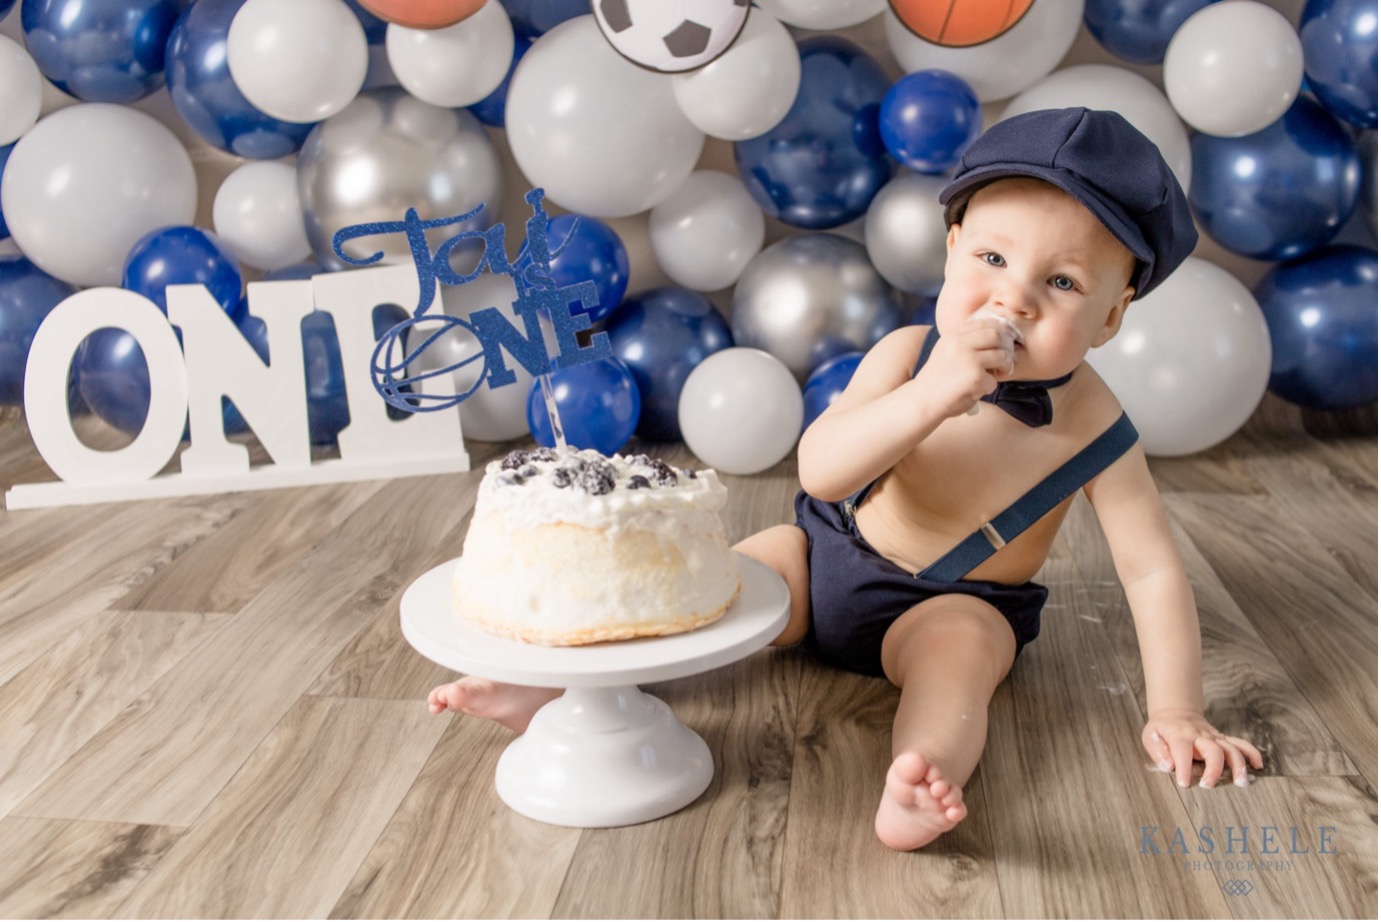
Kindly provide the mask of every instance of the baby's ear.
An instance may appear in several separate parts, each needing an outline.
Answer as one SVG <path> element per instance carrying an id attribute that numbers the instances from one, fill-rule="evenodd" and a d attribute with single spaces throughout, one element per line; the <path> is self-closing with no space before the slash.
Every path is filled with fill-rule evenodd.
<path id="1" fill-rule="evenodd" d="M 1110 309 L 1104 324 L 1092 344 L 1092 348 L 1096 348 L 1110 341 L 1119 331 L 1126 311 L 1135 293 L 1135 289 L 1129 284 L 1118 297 Z"/>
<path id="2" fill-rule="evenodd" d="M 951 251 L 957 240 L 960 230 L 961 225 L 957 222 L 950 225 L 948 229 L 946 245 L 947 249 L 947 253 Z"/>

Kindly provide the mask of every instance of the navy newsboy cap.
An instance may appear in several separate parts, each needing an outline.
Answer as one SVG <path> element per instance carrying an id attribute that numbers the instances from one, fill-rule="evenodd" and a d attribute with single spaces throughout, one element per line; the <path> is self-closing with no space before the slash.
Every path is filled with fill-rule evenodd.
<path id="1" fill-rule="evenodd" d="M 1185 194 L 1154 143 L 1116 112 L 1075 108 L 1036 111 L 1017 115 L 994 124 L 965 151 L 952 181 L 940 192 L 947 226 L 958 221 L 970 196 L 982 186 L 1002 178 L 1018 176 L 1032 177 L 1051 183 L 1083 203 L 1138 260 L 1131 281 L 1138 299 L 1154 289 L 1193 251 L 1198 239 Z"/>

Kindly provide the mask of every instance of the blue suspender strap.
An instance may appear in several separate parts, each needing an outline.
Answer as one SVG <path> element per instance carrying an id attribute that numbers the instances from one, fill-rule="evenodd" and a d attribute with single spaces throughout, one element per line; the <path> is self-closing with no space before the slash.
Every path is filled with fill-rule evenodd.
<path id="1" fill-rule="evenodd" d="M 1110 428 L 1008 508 L 916 576 L 920 578 L 945 582 L 958 581 L 1007 543 L 1019 535 L 1118 459 L 1138 440 L 1138 434 L 1125 412 Z"/>

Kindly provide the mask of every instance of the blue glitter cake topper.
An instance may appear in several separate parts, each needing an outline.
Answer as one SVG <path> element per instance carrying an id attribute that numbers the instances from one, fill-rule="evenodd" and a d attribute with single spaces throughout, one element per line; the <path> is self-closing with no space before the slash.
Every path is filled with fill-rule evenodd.
<path id="1" fill-rule="evenodd" d="M 481 213 L 483 205 L 458 216 L 424 220 L 410 207 L 402 221 L 365 223 L 342 228 L 331 239 L 335 255 L 353 266 L 371 266 L 384 258 L 382 250 L 362 259 L 344 254 L 342 244 L 361 237 L 404 233 L 408 239 L 419 281 L 419 302 L 412 315 L 385 332 L 371 356 L 371 378 L 376 389 L 388 404 L 409 412 L 431 412 L 452 408 L 467 399 L 486 381 L 492 389 L 515 383 L 517 378 L 506 362 L 504 351 L 541 382 L 550 415 L 562 443 L 548 372 L 612 356 L 607 333 L 595 333 L 583 347 L 576 336 L 592 326 L 587 310 L 598 305 L 598 291 L 593 281 L 557 286 L 550 276 L 550 260 L 564 248 L 565 241 L 552 253 L 547 237 L 548 216 L 542 206 L 544 191 L 536 187 L 524 196 L 533 213 L 526 223 L 526 237 L 514 261 L 507 259 L 504 224 L 497 223 L 482 231 L 465 230 L 448 239 L 433 252 L 426 238 L 426 230 L 459 224 Z M 512 306 L 523 327 L 519 329 L 495 306 L 472 312 L 467 320 L 431 310 L 437 284 L 464 285 L 485 271 L 512 277 L 518 295 Z M 436 340 L 458 326 L 472 334 L 482 346 L 477 354 L 441 368 L 409 374 L 407 370 Z M 430 394 L 412 389 L 423 381 L 450 374 L 478 360 L 484 369 L 469 390 L 455 394 Z M 473 272 L 460 275 L 449 263 L 456 246 L 466 241 L 479 241 L 483 250 Z M 539 321 L 541 313 L 550 318 L 557 342 L 557 355 L 549 357 Z M 426 336 L 416 345 L 406 344 L 406 337 L 415 329 Z"/>

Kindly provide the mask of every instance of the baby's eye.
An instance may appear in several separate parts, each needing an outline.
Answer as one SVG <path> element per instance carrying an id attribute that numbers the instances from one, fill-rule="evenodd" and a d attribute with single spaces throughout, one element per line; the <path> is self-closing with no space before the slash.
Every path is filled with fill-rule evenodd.
<path id="1" fill-rule="evenodd" d="M 988 264 L 992 266 L 999 267 L 1005 266 L 1005 260 L 1000 254 L 993 252 L 985 252 L 980 257 Z"/>
<path id="2" fill-rule="evenodd" d="M 1067 276 L 1061 275 L 1053 278 L 1052 283 L 1058 290 L 1065 291 L 1075 291 L 1078 287 L 1076 283 Z"/>

